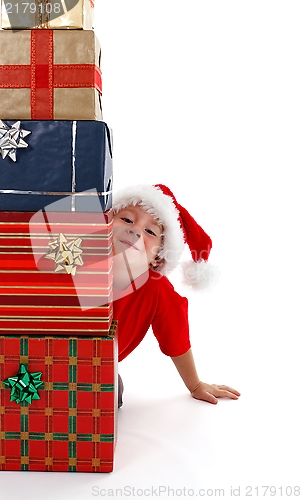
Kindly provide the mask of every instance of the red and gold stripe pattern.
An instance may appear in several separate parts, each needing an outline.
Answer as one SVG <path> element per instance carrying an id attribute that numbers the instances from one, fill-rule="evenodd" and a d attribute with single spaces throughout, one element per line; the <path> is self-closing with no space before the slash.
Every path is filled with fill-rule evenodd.
<path id="1" fill-rule="evenodd" d="M 112 320 L 112 211 L 101 214 L 68 212 L 64 213 L 41 213 L 41 217 L 29 212 L 0 212 L 0 334 L 57 335 L 106 336 Z M 74 277 L 64 271 L 55 272 L 56 263 L 44 257 L 49 253 L 49 242 L 53 241 L 61 232 L 69 240 L 81 238 L 83 266 L 78 266 Z"/>

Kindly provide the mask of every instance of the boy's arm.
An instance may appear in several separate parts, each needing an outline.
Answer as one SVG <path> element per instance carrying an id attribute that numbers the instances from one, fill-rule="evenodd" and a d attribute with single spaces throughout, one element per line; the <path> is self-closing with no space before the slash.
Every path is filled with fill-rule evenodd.
<path id="1" fill-rule="evenodd" d="M 208 384 L 201 382 L 198 376 L 193 356 L 191 348 L 186 353 L 180 356 L 174 357 L 171 358 L 175 365 L 181 377 L 189 391 L 190 391 L 193 398 L 206 401 L 213 404 L 217 404 L 219 397 L 226 397 L 232 399 L 238 399 L 240 393 L 234 389 L 224 385 Z"/>

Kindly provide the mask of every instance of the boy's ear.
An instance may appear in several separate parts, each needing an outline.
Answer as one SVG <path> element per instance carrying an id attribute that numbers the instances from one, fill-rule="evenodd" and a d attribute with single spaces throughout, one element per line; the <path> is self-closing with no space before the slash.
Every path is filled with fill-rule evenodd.
<path id="1" fill-rule="evenodd" d="M 153 270 L 157 270 L 156 269 L 159 265 L 161 261 L 161 258 L 158 256 L 156 256 L 150 263 L 150 268 L 151 266 Z"/>

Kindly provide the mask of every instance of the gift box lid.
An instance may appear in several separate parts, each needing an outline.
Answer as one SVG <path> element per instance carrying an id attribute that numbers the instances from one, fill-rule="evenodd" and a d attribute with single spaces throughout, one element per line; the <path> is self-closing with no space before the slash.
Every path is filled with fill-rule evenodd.
<path id="1" fill-rule="evenodd" d="M 0 121 L 0 150 L 2 157 L 0 161 L 0 211 L 37 211 L 51 204 L 51 211 L 60 211 L 98 212 L 109 210 L 112 205 L 112 132 L 105 122 L 97 121 L 46 121 Z"/>

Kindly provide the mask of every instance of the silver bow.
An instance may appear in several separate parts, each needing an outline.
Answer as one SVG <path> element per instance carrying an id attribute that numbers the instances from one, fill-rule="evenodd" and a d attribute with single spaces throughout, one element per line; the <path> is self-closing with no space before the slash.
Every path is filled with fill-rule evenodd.
<path id="1" fill-rule="evenodd" d="M 81 256 L 82 252 L 80 248 L 81 242 L 82 244 L 82 239 L 80 238 L 75 239 L 68 242 L 65 236 L 60 232 L 59 237 L 49 243 L 50 248 L 49 253 L 44 257 L 55 261 L 56 265 L 55 272 L 58 272 L 64 270 L 69 274 L 74 275 L 76 274 L 77 266 L 83 266 L 83 261 Z"/>
<path id="2" fill-rule="evenodd" d="M 29 146 L 23 139 L 32 132 L 21 128 L 21 121 L 16 121 L 11 127 L 1 120 L 0 121 L 0 148 L 2 159 L 3 159 L 8 155 L 15 163 L 16 159 L 16 150 L 19 148 L 25 148 Z"/>

